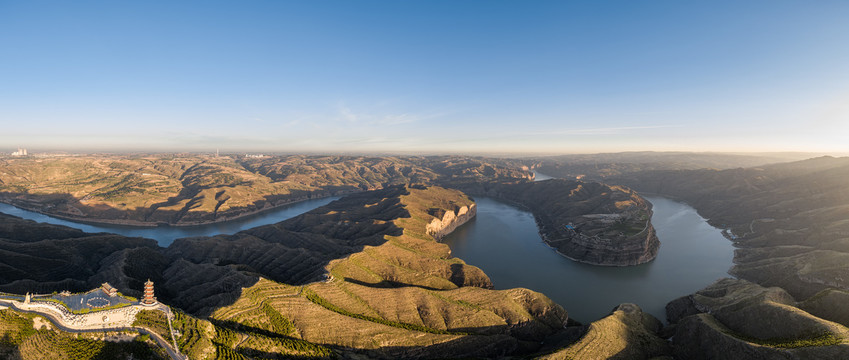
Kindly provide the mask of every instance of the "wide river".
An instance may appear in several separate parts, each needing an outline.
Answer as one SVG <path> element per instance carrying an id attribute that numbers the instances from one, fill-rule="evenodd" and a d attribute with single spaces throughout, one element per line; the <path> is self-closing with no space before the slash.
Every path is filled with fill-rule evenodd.
<path id="1" fill-rule="evenodd" d="M 523 287 L 544 293 L 568 310 L 571 317 L 583 322 L 591 321 L 607 315 L 617 304 L 632 301 L 660 319 L 665 321 L 665 304 L 674 298 L 691 293 L 724 276 L 732 265 L 733 247 L 721 234 L 719 230 L 711 226 L 690 207 L 684 204 L 660 197 L 645 197 L 654 205 L 652 222 L 662 243 L 657 258 L 648 264 L 628 267 L 601 267 L 575 262 L 559 255 L 541 240 L 533 216 L 528 212 L 486 197 L 476 197 L 478 209 L 476 218 L 459 228 L 444 240 L 452 250 L 452 255 L 481 268 L 489 275 L 497 289 Z M 279 222 L 324 205 L 339 197 L 302 201 L 235 220 L 199 226 L 177 227 L 143 227 L 119 225 L 84 224 L 55 218 L 0 203 L 1 212 L 37 221 L 63 225 L 91 232 L 107 232 L 156 239 L 161 246 L 169 246 L 176 238 L 233 233 L 258 226 Z"/>
<path id="2" fill-rule="evenodd" d="M 81 223 L 55 218 L 42 214 L 18 208 L 4 203 L 0 203 L 0 212 L 35 221 L 68 226 L 88 232 L 108 232 L 133 237 L 143 237 L 157 240 L 160 246 L 166 247 L 178 238 L 198 236 L 211 236 L 221 234 L 233 234 L 237 232 L 259 226 L 276 223 L 293 217 L 329 203 L 340 197 L 326 197 L 328 198 L 313 199 L 285 205 L 233 220 L 205 225 L 191 226 L 166 226 L 148 227 L 106 224 L 95 224 Z"/>
<path id="3" fill-rule="evenodd" d="M 450 246 L 452 255 L 481 268 L 490 278 L 497 289 L 523 287 L 542 292 L 564 307 L 572 318 L 586 323 L 607 315 L 618 304 L 627 302 L 636 303 L 645 311 L 665 322 L 665 306 L 669 301 L 700 289 L 722 277 L 728 277 L 727 272 L 732 265 L 734 246 L 722 236 L 720 230 L 710 226 L 691 206 L 661 197 L 643 196 L 653 204 L 652 223 L 656 230 L 661 246 L 656 259 L 647 264 L 625 267 L 604 267 L 575 262 L 560 255 L 542 241 L 532 214 L 490 198 L 476 196 L 477 216 L 445 238 L 444 242 Z"/>

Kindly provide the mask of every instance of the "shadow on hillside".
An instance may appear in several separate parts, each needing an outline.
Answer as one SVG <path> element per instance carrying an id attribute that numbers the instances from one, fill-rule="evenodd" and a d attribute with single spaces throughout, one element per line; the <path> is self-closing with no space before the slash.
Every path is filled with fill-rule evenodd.
<path id="1" fill-rule="evenodd" d="M 429 346 L 390 346 L 377 349 L 359 349 L 349 348 L 345 349 L 373 358 L 491 358 L 509 355 L 528 355 L 545 349 L 563 347 L 579 339 L 586 331 L 587 326 L 577 326 L 559 330 L 554 333 L 532 333 L 534 329 L 525 329 L 504 325 L 455 329 L 454 332 L 472 334 Z M 299 346 L 315 346 L 303 340 L 283 335 L 279 333 L 227 320 L 209 319 L 212 323 L 218 326 L 255 335 L 281 340 L 290 344 L 293 348 Z M 236 351 L 248 356 L 260 358 L 290 358 L 279 354 L 244 348 L 237 348 Z M 338 344 L 322 344 L 330 348 L 339 348 Z"/>
<path id="2" fill-rule="evenodd" d="M 10 332 L 5 332 L 0 338 L 0 357 L 8 359 L 22 359 L 21 354 L 19 348 L 17 347 L 15 339 L 13 339 Z"/>
<path id="3" fill-rule="evenodd" d="M 442 289 L 419 285 L 411 284 L 395 281 L 387 280 L 383 280 L 379 282 L 374 283 L 370 283 L 349 277 L 345 277 L 343 281 L 350 283 L 367 287 L 376 288 L 385 288 L 412 287 L 416 287 L 427 290 L 434 291 L 444 290 Z"/>
<path id="4" fill-rule="evenodd" d="M 473 335 L 463 336 L 440 343 L 423 346 L 386 346 L 375 349 L 345 349 L 373 358 L 398 359 L 413 359 L 417 358 L 432 359 L 482 359 L 505 358 L 531 358 L 548 349 L 564 348 L 581 337 L 573 335 L 566 337 L 558 335 L 571 330 L 563 329 L 546 337 L 538 339 L 523 339 L 515 337 L 507 325 L 474 328 Z M 331 344 L 323 344 L 329 347 L 338 347 Z M 562 341 L 568 339 L 569 343 Z"/>
<path id="5" fill-rule="evenodd" d="M 155 203 L 147 207 L 130 210 L 118 208 L 104 204 L 83 204 L 84 198 L 78 198 L 68 193 L 38 194 L 5 191 L 0 193 L 0 201 L 23 209 L 77 222 L 95 224 L 104 224 L 125 222 L 130 225 L 174 225 L 190 223 L 210 223 L 229 220 L 243 216 L 257 214 L 284 205 L 307 200 L 346 195 L 368 190 L 358 186 L 328 186 L 322 189 L 313 191 L 291 189 L 289 194 L 275 195 L 268 195 L 246 206 L 231 208 L 223 212 L 217 211 L 230 197 L 221 190 L 215 196 L 216 205 L 213 211 L 204 211 L 198 210 L 204 199 L 200 192 L 208 188 L 189 186 L 181 189 L 179 194 L 162 202 Z M 182 205 L 179 209 L 164 209 Z"/>
<path id="6" fill-rule="evenodd" d="M 403 231 L 388 220 L 411 216 L 399 201 L 401 196 L 409 193 L 402 185 L 379 190 L 351 195 L 309 212 L 279 223 L 252 228 L 235 234 L 178 239 L 167 248 L 158 247 L 152 240 L 111 234 L 90 234 L 57 225 L 38 223 L 9 216 L 2 225 L 15 228 L 1 233 L 10 239 L 0 238 L 0 246 L 4 251 L 4 264 L 0 265 L 0 290 L 18 293 L 34 292 L 45 293 L 68 290 L 74 292 L 88 291 L 107 281 L 124 294 L 140 298 L 146 280 L 154 281 L 156 295 L 160 301 L 199 316 L 207 315 L 216 309 L 233 304 L 240 296 L 242 290 L 255 284 L 261 277 L 288 284 L 297 285 L 323 280 L 328 262 L 362 251 L 365 246 L 376 246 L 385 243 L 385 236 L 400 236 Z"/>
<path id="7" fill-rule="evenodd" d="M 365 246 L 376 246 L 385 243 L 385 236 L 401 236 L 402 230 L 387 220 L 410 216 L 400 203 L 400 196 L 408 193 L 403 186 L 369 192 L 354 194 L 285 221 L 249 229 L 235 234 L 178 239 L 168 247 L 154 253 L 144 249 L 132 250 L 125 255 L 122 271 L 131 287 L 141 289 L 146 275 L 158 283 L 157 294 L 162 301 L 198 316 L 207 316 L 217 309 L 231 305 L 240 297 L 243 289 L 253 286 L 260 277 L 292 285 L 301 285 L 325 279 L 328 262 L 362 251 Z"/>

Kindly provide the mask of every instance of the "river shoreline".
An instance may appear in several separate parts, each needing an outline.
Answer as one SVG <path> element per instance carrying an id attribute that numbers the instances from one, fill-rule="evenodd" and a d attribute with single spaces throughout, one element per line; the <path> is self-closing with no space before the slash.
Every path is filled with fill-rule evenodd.
<path id="1" fill-rule="evenodd" d="M 570 312 L 570 317 L 585 323 L 606 316 L 618 303 L 638 303 L 642 309 L 661 320 L 665 319 L 665 305 L 671 300 L 698 290 L 720 278 L 728 276 L 728 270 L 732 265 L 734 246 L 720 234 L 721 230 L 710 226 L 690 207 L 670 199 L 653 197 L 645 199 L 652 204 L 652 223 L 663 245 L 653 261 L 633 266 L 601 266 L 569 258 L 548 245 L 533 213 L 494 197 L 481 196 L 475 200 L 478 208 L 476 220 L 466 224 L 442 241 L 451 248 L 451 256 L 463 259 L 466 263 L 481 268 L 490 278 L 496 289 L 523 287 L 544 293 Z"/>
<path id="2" fill-rule="evenodd" d="M 342 192 L 330 194 L 326 196 L 320 196 L 288 201 L 254 210 L 241 213 L 235 216 L 229 216 L 223 217 L 210 221 L 203 221 L 176 223 L 152 222 L 124 219 L 101 219 L 46 212 L 36 207 L 27 206 L 16 202 L 11 202 L 6 199 L 0 198 L 0 203 L 6 204 L 20 209 L 63 220 L 89 225 L 116 225 L 143 228 L 171 227 L 186 228 L 219 224 L 241 219 L 273 211 L 283 207 L 311 200 L 316 200 L 347 195 L 358 192 Z"/>

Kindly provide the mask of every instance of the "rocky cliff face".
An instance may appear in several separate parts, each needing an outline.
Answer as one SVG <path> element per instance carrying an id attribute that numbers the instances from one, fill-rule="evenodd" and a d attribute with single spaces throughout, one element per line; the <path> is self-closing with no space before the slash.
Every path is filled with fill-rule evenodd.
<path id="1" fill-rule="evenodd" d="M 642 264 L 651 261 L 656 257 L 660 247 L 660 243 L 651 224 L 647 224 L 644 230 L 634 235 L 622 237 L 604 237 L 580 235 L 573 236 L 569 243 L 563 244 L 553 241 L 548 243 L 552 245 L 557 244 L 557 250 L 565 256 L 577 261 L 598 265 L 617 266 L 625 266 Z"/>
<path id="2" fill-rule="evenodd" d="M 426 227 L 426 233 L 432 236 L 439 241 L 452 232 L 458 227 L 464 224 L 476 216 L 476 206 L 474 203 L 467 206 L 463 206 L 455 211 L 449 211 L 445 212 L 441 219 L 437 218 L 433 219 Z"/>

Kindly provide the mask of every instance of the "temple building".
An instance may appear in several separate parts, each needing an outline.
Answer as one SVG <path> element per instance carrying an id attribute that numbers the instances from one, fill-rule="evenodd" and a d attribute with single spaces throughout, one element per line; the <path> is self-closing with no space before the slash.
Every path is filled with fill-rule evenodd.
<path id="1" fill-rule="evenodd" d="M 102 291 L 107 295 L 111 297 L 116 296 L 118 291 L 107 282 L 106 282 L 101 285 L 101 287 Z"/>
<path id="2" fill-rule="evenodd" d="M 141 303 L 144 305 L 153 305 L 157 303 L 156 297 L 154 297 L 154 284 L 149 278 L 145 283 L 144 294 Z"/>

